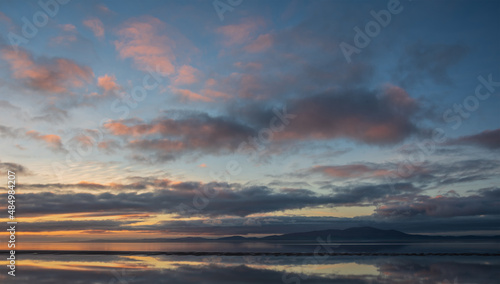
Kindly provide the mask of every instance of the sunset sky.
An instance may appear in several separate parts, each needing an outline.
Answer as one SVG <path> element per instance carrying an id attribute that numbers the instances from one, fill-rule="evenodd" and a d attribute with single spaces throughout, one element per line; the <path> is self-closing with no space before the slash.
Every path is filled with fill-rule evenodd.
<path id="1" fill-rule="evenodd" d="M 192 1 L 46 1 L 52 6 L 42 7 L 35 1 L 4 0 L 0 2 L 0 150 L 1 191 L 7 192 L 6 171 L 16 171 L 18 234 L 26 241 L 39 241 L 198 236 L 215 237 L 230 235 L 258 236 L 323 229 L 365 226 L 429 234 L 500 234 L 500 39 L 500 2 L 496 1 Z M 0 209 L 6 211 L 7 204 L 4 197 Z"/>

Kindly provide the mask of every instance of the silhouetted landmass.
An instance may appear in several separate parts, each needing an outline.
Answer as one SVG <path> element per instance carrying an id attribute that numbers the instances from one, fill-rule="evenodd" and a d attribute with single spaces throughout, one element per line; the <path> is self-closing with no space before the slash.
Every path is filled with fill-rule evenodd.
<path id="1" fill-rule="evenodd" d="M 342 230 L 336 229 L 292 233 L 280 235 L 276 235 L 259 238 L 253 237 L 234 236 L 212 239 L 199 237 L 177 238 L 163 238 L 130 240 L 94 240 L 90 242 L 277 242 L 315 242 L 320 238 L 325 241 L 334 242 L 471 242 L 475 241 L 482 242 L 500 242 L 500 236 L 435 236 L 411 234 L 404 233 L 396 230 L 383 230 L 371 227 L 355 227 Z"/>

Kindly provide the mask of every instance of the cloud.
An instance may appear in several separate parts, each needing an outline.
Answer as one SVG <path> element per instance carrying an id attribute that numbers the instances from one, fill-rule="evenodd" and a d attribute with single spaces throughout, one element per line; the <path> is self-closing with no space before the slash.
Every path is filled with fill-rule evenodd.
<path id="1" fill-rule="evenodd" d="M 69 117 L 68 111 L 64 109 L 51 105 L 44 108 L 42 110 L 41 114 L 34 117 L 30 119 L 33 121 L 44 121 L 56 124 L 65 122 Z"/>
<path id="2" fill-rule="evenodd" d="M 270 127 L 270 122 L 286 122 L 282 130 L 274 132 L 270 140 L 269 148 L 311 140 L 349 139 L 367 144 L 382 145 L 394 144 L 402 141 L 419 130 L 412 120 L 412 114 L 418 110 L 418 104 L 402 88 L 390 86 L 380 91 L 367 91 L 361 90 L 329 92 L 288 101 L 284 109 L 273 109 L 264 104 L 256 104 L 231 108 L 228 115 L 213 117 L 204 113 L 191 114 L 176 118 L 159 118 L 148 123 L 113 121 L 104 126 L 115 136 L 131 137 L 135 139 L 128 142 L 128 147 L 134 150 L 133 159 L 144 161 L 148 160 L 144 153 L 150 152 L 155 153 L 164 161 L 170 161 L 183 154 L 196 152 L 206 154 L 227 154 L 235 152 L 239 146 L 256 136 L 260 130 Z M 211 99 L 187 90 L 178 90 L 180 94 L 191 100 L 211 101 Z"/>
<path id="3" fill-rule="evenodd" d="M 34 130 L 29 130 L 31 131 L 26 132 L 26 136 L 30 137 L 35 140 L 42 141 L 51 149 L 55 151 L 64 151 L 64 148 L 61 141 L 61 137 L 57 135 L 53 134 L 48 134 L 44 135 Z"/>
<path id="4" fill-rule="evenodd" d="M 412 120 L 412 115 L 417 111 L 417 103 L 403 90 L 397 87 L 391 87 L 380 92 L 363 90 L 331 91 L 296 99 L 289 100 L 285 103 L 287 114 L 293 117 L 282 131 L 274 134 L 273 139 L 280 141 L 348 139 L 367 144 L 382 145 L 394 144 L 402 141 L 419 130 Z M 234 115 L 240 114 L 262 126 L 268 126 L 275 113 L 261 105 L 253 105 L 235 110 Z"/>
<path id="5" fill-rule="evenodd" d="M 141 153 L 151 151 L 159 154 L 176 156 L 195 151 L 200 151 L 205 153 L 218 154 L 235 151 L 241 142 L 254 134 L 253 129 L 226 117 L 213 117 L 206 114 L 194 114 L 183 116 L 175 119 L 171 118 L 160 118 L 148 123 L 128 123 L 121 121 L 113 121 L 103 125 L 112 135 L 137 138 L 128 143 L 129 147 Z"/>
<path id="6" fill-rule="evenodd" d="M 74 25 L 70 24 L 62 24 L 64 25 L 60 25 L 60 27 L 63 31 L 72 32 L 76 32 L 76 27 Z"/>
<path id="7" fill-rule="evenodd" d="M 99 11 L 105 14 L 113 14 L 114 12 L 109 9 L 110 8 L 103 4 L 97 4 L 96 7 Z"/>
<path id="8" fill-rule="evenodd" d="M 90 29 L 91 29 L 95 36 L 99 38 L 103 38 L 105 34 L 105 30 L 102 21 L 97 18 L 91 18 L 83 21 L 83 24 Z"/>
<path id="9" fill-rule="evenodd" d="M 469 216 L 486 215 L 500 215 L 500 188 L 489 188 L 480 190 L 475 194 L 468 196 L 456 196 L 456 194 L 449 196 L 443 196 L 441 195 L 433 197 L 427 196 L 417 196 L 403 200 L 398 200 L 393 202 L 389 202 L 384 205 L 377 208 L 376 213 L 381 216 L 390 217 L 408 217 L 421 216 L 444 217 Z"/>
<path id="10" fill-rule="evenodd" d="M 43 232 L 64 231 L 101 230 L 106 231 L 111 230 L 119 230 L 121 225 L 131 224 L 137 221 L 127 221 L 105 220 L 92 220 L 78 221 L 68 220 L 66 221 L 56 221 L 34 222 L 25 222 L 23 228 L 24 231 L 29 232 Z"/>
<path id="11" fill-rule="evenodd" d="M 273 42 L 273 38 L 271 34 L 264 34 L 259 36 L 256 40 L 249 44 L 245 47 L 245 50 L 252 53 L 256 53 L 264 51 L 268 49 L 272 46 Z"/>
<path id="12" fill-rule="evenodd" d="M 364 227 L 368 226 L 381 229 L 398 230 L 407 233 L 437 233 L 444 234 L 459 233 L 463 234 L 469 231 L 491 231 L 495 233 L 498 229 L 500 222 L 495 216 L 473 217 L 438 218 L 434 217 L 404 218 L 380 218 L 380 216 L 364 216 L 351 218 L 323 216 L 299 216 L 295 216 L 250 217 L 230 217 L 218 218 L 219 222 L 204 222 L 208 219 L 174 220 L 163 221 L 155 224 L 129 227 L 124 227 L 120 229 L 162 231 L 166 231 L 170 233 L 199 235 L 204 234 L 219 236 L 232 235 L 265 234 L 270 235 L 334 229 L 345 229 L 355 227 Z"/>
<path id="13" fill-rule="evenodd" d="M 75 26 L 71 24 L 63 24 L 58 26 L 63 32 L 63 33 L 51 39 L 51 43 L 52 45 L 56 45 L 67 44 L 75 42 L 78 40 L 78 35 L 77 30 Z"/>
<path id="14" fill-rule="evenodd" d="M 0 137 L 3 138 L 15 138 L 19 136 L 23 131 L 23 129 L 10 127 L 8 126 L 0 125 Z"/>
<path id="15" fill-rule="evenodd" d="M 2 58 L 8 62 L 12 73 L 12 77 L 19 80 L 28 87 L 37 91 L 56 93 L 66 93 L 72 88 L 80 88 L 91 81 L 94 75 L 90 67 L 81 66 L 68 59 L 60 58 L 41 58 L 35 61 L 32 56 L 26 51 L 22 50 L 15 51 L 10 49 L 2 49 Z"/>
<path id="16" fill-rule="evenodd" d="M 9 25 L 12 24 L 12 20 L 7 16 L 4 13 L 0 12 L 0 21 L 2 21 L 8 23 Z"/>
<path id="17" fill-rule="evenodd" d="M 264 26 L 264 21 L 259 18 L 254 19 L 248 18 L 244 18 L 239 24 L 222 26 L 217 29 L 217 33 L 218 33 L 224 36 L 224 44 L 227 46 L 239 45 L 249 41 L 252 37 L 255 32 L 260 28 Z"/>
<path id="18" fill-rule="evenodd" d="M 196 83 L 199 81 L 199 77 L 201 76 L 201 72 L 197 69 L 191 66 L 187 65 L 183 65 L 183 66 L 179 68 L 177 76 L 173 79 L 173 83 L 176 85 L 188 85 Z"/>
<path id="19" fill-rule="evenodd" d="M 0 160 L 0 173 L 4 175 L 5 173 L 6 175 L 7 171 L 13 171 L 17 173 L 18 174 L 31 175 L 31 171 L 30 171 L 25 167 L 22 165 L 15 163 L 5 162 L 1 162 Z"/>
<path id="20" fill-rule="evenodd" d="M 500 128 L 493 130 L 486 130 L 480 133 L 472 135 L 466 136 L 461 137 L 449 142 L 451 144 L 470 144 L 479 146 L 484 147 L 490 149 L 500 149 Z"/>
<path id="21" fill-rule="evenodd" d="M 309 170 L 315 173 L 321 173 L 329 177 L 344 178 L 374 177 L 381 177 L 386 176 L 391 174 L 390 170 L 377 168 L 372 165 L 360 164 L 350 164 L 352 165 L 330 166 L 317 166 Z"/>
<path id="22" fill-rule="evenodd" d="M 181 97 L 181 101 L 189 100 L 190 101 L 200 101 L 209 102 L 213 101 L 213 99 L 209 97 L 199 94 L 187 89 L 180 89 L 172 88 L 173 93 Z"/>
<path id="23" fill-rule="evenodd" d="M 106 140 L 99 142 L 97 146 L 99 150 L 103 151 L 106 153 L 110 154 L 114 153 L 118 150 L 122 149 L 122 147 L 119 142 L 118 142 L 114 140 Z"/>
<path id="24" fill-rule="evenodd" d="M 120 85 L 116 83 L 116 77 L 113 75 L 104 74 L 106 75 L 98 77 L 98 86 L 104 90 L 106 94 L 107 93 L 110 93 L 115 92 L 121 90 L 121 86 Z"/>
<path id="25" fill-rule="evenodd" d="M 176 58 L 172 48 L 176 43 L 166 35 L 162 34 L 166 27 L 165 23 L 154 17 L 144 17 L 140 19 L 135 19 L 127 22 L 117 33 L 120 39 L 114 42 L 116 48 L 121 58 L 131 58 L 140 70 L 147 71 L 149 67 L 154 70 L 157 65 L 160 72 L 167 74 L 172 74 L 175 70 L 174 62 Z"/>
<path id="26" fill-rule="evenodd" d="M 405 197 L 417 194 L 420 190 L 407 183 L 399 183 L 390 188 L 387 184 L 375 185 L 361 185 L 353 187 L 335 188 L 330 194 L 321 195 L 307 189 L 295 188 L 275 189 L 264 186 L 245 186 L 237 183 L 231 184 L 226 183 L 176 182 L 163 179 L 143 180 L 128 184 L 110 184 L 106 185 L 88 182 L 81 182 L 77 184 L 51 184 L 25 185 L 22 200 L 23 211 L 27 214 L 35 214 L 118 211 L 147 213 L 152 212 L 158 212 L 178 214 L 182 216 L 238 216 L 242 217 L 258 213 L 264 213 L 321 206 L 331 206 L 335 205 L 350 206 L 366 206 L 384 202 L 387 198 L 397 196 Z M 92 189 L 91 193 L 76 191 L 71 192 L 70 189 Z M 147 191 L 138 191 L 137 189 L 147 189 Z M 57 193 L 57 189 L 64 189 Z"/>
<path id="27" fill-rule="evenodd" d="M 22 198 L 23 213 L 28 214 L 38 214 L 105 211 L 150 212 L 176 213 L 184 216 L 184 214 L 191 215 L 220 216 L 226 215 L 239 216 L 244 216 L 255 213 L 269 212 L 313 206 L 329 203 L 330 199 L 317 195 L 310 191 L 303 190 L 294 192 L 283 192 L 275 191 L 266 187 L 235 187 L 222 183 L 210 183 L 205 185 L 195 182 L 182 182 L 184 183 L 171 184 L 168 189 L 160 189 L 149 192 L 120 192 L 82 193 L 66 192 L 62 194 L 55 194 L 50 192 L 30 193 L 23 193 Z M 179 207 L 182 203 L 194 208 L 193 202 L 204 202 L 196 199 L 199 191 L 202 192 L 204 186 L 208 192 L 218 192 L 217 198 L 211 199 L 204 210 L 184 211 Z"/>

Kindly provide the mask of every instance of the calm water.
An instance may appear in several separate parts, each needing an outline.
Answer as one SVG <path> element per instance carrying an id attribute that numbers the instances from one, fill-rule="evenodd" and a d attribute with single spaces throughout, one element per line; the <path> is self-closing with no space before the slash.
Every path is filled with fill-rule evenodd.
<path id="1" fill-rule="evenodd" d="M 353 255 L 316 257 L 312 256 L 225 256 L 219 254 L 226 252 L 313 252 L 319 244 L 299 245 L 295 244 L 243 243 L 195 243 L 105 244 L 101 243 L 71 244 L 31 244 L 25 243 L 23 249 L 28 250 L 50 249 L 69 250 L 109 251 L 111 254 L 92 255 L 83 253 L 65 254 L 43 254 L 21 253 L 17 255 L 16 278 L 8 276 L 6 267 L 0 275 L 0 283 L 149 283 L 183 283 L 192 284 L 247 283 L 395 283 L 499 283 L 500 275 L 500 256 L 409 256 L 404 253 L 437 252 L 470 252 L 485 253 L 500 252 L 498 244 L 362 244 L 335 245 L 328 246 L 336 252 L 370 253 L 389 252 L 403 254 L 396 256 L 359 256 Z M 183 251 L 214 252 L 213 255 L 203 256 L 155 255 L 146 252 L 166 251 Z M 113 255 L 112 251 L 145 251 L 146 253 L 134 255 Z"/>
<path id="2" fill-rule="evenodd" d="M 304 253 L 312 253 L 320 244 L 315 242 L 309 243 L 266 243 L 250 242 L 246 243 L 234 242 L 225 243 L 217 242 L 204 242 L 200 243 L 20 243 L 16 246 L 18 250 L 64 250 L 87 251 L 141 251 L 162 252 L 276 252 L 291 253 L 295 252 Z M 496 253 L 500 253 L 500 243 L 362 243 L 331 243 L 327 245 L 333 252 L 346 253 L 352 252 L 383 253 Z M 324 248 L 319 252 L 326 252 Z"/>

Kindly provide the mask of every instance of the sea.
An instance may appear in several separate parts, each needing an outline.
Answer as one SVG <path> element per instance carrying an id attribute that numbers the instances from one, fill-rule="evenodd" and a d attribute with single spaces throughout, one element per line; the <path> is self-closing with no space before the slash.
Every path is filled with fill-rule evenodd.
<path id="1" fill-rule="evenodd" d="M 130 243 L 89 243 L 24 243 L 16 249 L 15 276 L 8 275 L 10 268 L 4 265 L 0 275 L 0 283 L 99 283 L 103 284 L 162 283 L 210 284 L 233 283 L 286 283 L 305 284 L 312 283 L 492 283 L 500 283 L 500 243 L 329 243 L 313 242 L 309 243 L 257 242 L 194 242 Z M 2 256 L 9 257 L 8 251 L 1 251 Z"/>

